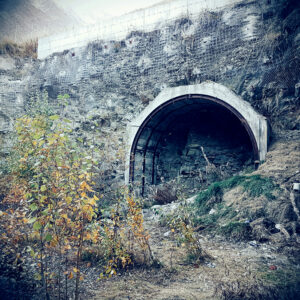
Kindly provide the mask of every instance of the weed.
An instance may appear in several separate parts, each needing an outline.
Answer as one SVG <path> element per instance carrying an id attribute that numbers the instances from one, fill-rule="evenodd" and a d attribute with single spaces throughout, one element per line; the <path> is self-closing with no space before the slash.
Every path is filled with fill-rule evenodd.
<path id="1" fill-rule="evenodd" d="M 26 42 L 22 44 L 18 44 L 12 41 L 7 40 L 0 43 L 0 55 L 3 54 L 7 54 L 13 57 L 24 57 L 22 58 L 28 57 L 37 58 L 37 53 L 38 41 L 36 40 L 31 40 Z"/>
<path id="2" fill-rule="evenodd" d="M 200 192 L 197 197 L 194 204 L 184 207 L 184 211 L 182 215 L 185 215 L 184 220 L 189 220 L 200 230 L 204 229 L 210 231 L 214 230 L 219 233 L 238 240 L 244 240 L 251 237 L 251 229 L 248 223 L 240 221 L 243 216 L 248 220 L 250 215 L 251 219 L 255 219 L 255 216 L 263 216 L 265 213 L 263 208 L 257 210 L 257 212 L 244 212 L 238 213 L 233 206 L 227 206 L 222 202 L 224 192 L 229 189 L 239 186 L 251 197 L 259 197 L 263 195 L 269 200 L 274 199 L 274 192 L 280 188 L 269 178 L 263 177 L 259 175 L 246 176 L 244 175 L 237 175 L 225 180 L 216 182 L 210 185 L 207 189 Z M 163 218 L 166 224 L 176 217 L 172 216 L 168 216 Z M 223 220 L 226 225 L 221 227 L 219 224 L 221 219 Z"/>
<path id="3" fill-rule="evenodd" d="M 217 223 L 221 218 L 225 218 L 229 220 L 233 220 L 237 216 L 237 212 L 230 206 L 224 206 L 224 204 L 222 203 L 217 204 L 217 205 L 215 213 L 211 214 L 205 214 L 200 217 L 195 217 L 193 222 L 197 225 L 203 226 L 208 230 L 213 229 L 215 228 Z"/>
<path id="4" fill-rule="evenodd" d="M 213 204 L 219 203 L 222 199 L 223 194 L 223 190 L 219 183 L 220 182 L 213 183 L 215 184 L 210 185 L 208 189 L 200 192 L 195 201 L 197 205 L 198 214 L 201 215 L 208 213 L 210 209 L 215 205 Z"/>
<path id="5" fill-rule="evenodd" d="M 274 184 L 270 178 L 266 178 L 259 175 L 245 176 L 236 175 L 228 179 L 222 181 L 216 182 L 209 186 L 207 190 L 201 191 L 196 199 L 197 209 L 198 214 L 201 215 L 206 213 L 217 203 L 221 202 L 223 194 L 225 189 L 231 189 L 239 185 L 243 187 L 243 190 L 247 192 L 250 196 L 254 197 L 258 197 L 263 195 L 270 200 L 274 199 L 273 191 L 279 188 Z"/>
<path id="6" fill-rule="evenodd" d="M 177 246 L 185 247 L 187 251 L 186 263 L 199 263 L 204 262 L 207 257 L 210 257 L 202 247 L 200 243 L 199 239 L 191 221 L 183 216 L 184 217 L 176 217 L 170 218 L 169 222 L 169 226 L 171 230 L 172 236 L 177 240 Z M 171 261 L 171 269 L 173 268 L 172 257 L 174 248 L 172 248 Z"/>
<path id="7" fill-rule="evenodd" d="M 219 233 L 226 236 L 226 237 L 230 237 L 236 240 L 247 240 L 250 238 L 251 234 L 251 228 L 249 224 L 248 223 L 236 222 L 230 222 L 230 223 L 224 226 L 220 226 L 218 230 L 218 234 Z"/>
<path id="8" fill-rule="evenodd" d="M 218 211 L 217 215 L 219 218 L 222 217 L 226 217 L 228 219 L 232 219 L 236 217 L 237 215 L 237 211 L 232 208 L 234 207 L 230 206 L 224 206 L 226 207 L 220 205 L 220 209 Z"/>
<path id="9" fill-rule="evenodd" d="M 254 300 L 258 299 L 265 300 L 288 300 L 299 299 L 300 289 L 300 273 L 299 269 L 287 270 L 283 270 L 279 269 L 275 270 L 271 270 L 266 267 L 251 276 L 237 278 L 235 281 L 219 282 L 215 289 L 215 296 L 221 299 L 228 300 L 237 300 L 241 299 L 248 300 Z"/>
<path id="10" fill-rule="evenodd" d="M 279 187 L 275 185 L 270 178 L 263 177 L 259 175 L 253 175 L 248 177 L 246 176 L 245 175 L 244 180 L 241 184 L 245 191 L 249 193 L 250 196 L 254 197 L 258 197 L 262 195 L 264 195 L 268 200 L 272 200 L 275 198 L 273 194 L 274 189 L 275 191 Z"/>
<path id="11" fill-rule="evenodd" d="M 242 172 L 243 174 L 247 174 L 251 173 L 255 171 L 255 166 L 254 165 L 250 165 L 246 167 L 245 167 Z M 247 164 L 247 163 L 248 162 L 244 163 Z"/>
<path id="12" fill-rule="evenodd" d="M 284 289 L 289 288 L 287 289 L 292 289 L 296 288 L 300 293 L 300 270 L 297 268 L 293 268 L 270 270 L 269 268 L 265 267 L 259 273 L 259 277 L 264 281 L 270 284 L 273 284 L 279 287 Z"/>
<path id="13" fill-rule="evenodd" d="M 268 286 L 265 286 L 260 283 L 250 282 L 244 282 L 239 279 L 233 282 L 222 282 L 217 285 L 215 289 L 215 294 L 219 299 L 226 300 L 259 300 L 257 299 L 264 300 L 270 300 L 279 299 L 274 297 L 275 295 L 275 290 Z"/>
<path id="14" fill-rule="evenodd" d="M 153 198 L 157 204 L 161 204 L 159 205 L 170 203 L 177 200 L 176 190 L 174 187 L 171 182 L 170 183 L 166 183 L 161 186 L 157 187 L 153 194 Z"/>
<path id="15" fill-rule="evenodd" d="M 105 255 L 105 247 L 102 245 L 97 246 L 99 247 L 91 247 L 83 251 L 81 259 L 82 261 L 87 263 L 88 266 L 93 265 L 103 266 L 107 263 L 107 259 Z"/>
<path id="16" fill-rule="evenodd" d="M 251 220 L 249 221 L 255 220 L 257 219 L 266 217 L 266 212 L 264 207 L 255 207 L 255 209 L 245 209 L 240 213 L 240 217 L 246 219 Z"/>

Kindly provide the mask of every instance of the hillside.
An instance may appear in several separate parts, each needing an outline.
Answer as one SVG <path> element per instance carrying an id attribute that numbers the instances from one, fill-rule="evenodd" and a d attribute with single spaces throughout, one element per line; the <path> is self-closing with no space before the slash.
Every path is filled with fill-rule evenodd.
<path id="1" fill-rule="evenodd" d="M 51 0 L 0 0 L 0 26 L 1 30 L 0 35 L 0 41 L 7 40 L 11 40 L 15 42 L 20 42 L 63 31 L 68 28 L 82 24 L 81 20 L 71 12 L 66 12 L 60 8 Z"/>
<path id="2" fill-rule="evenodd" d="M 243 0 L 236 5 L 193 18 L 187 17 L 163 23 L 154 31 L 130 29 L 131 34 L 119 40 L 113 36 L 108 40 L 97 39 L 85 45 L 54 53 L 42 60 L 27 54 L 25 45 L 0 48 L 0 299 L 39 300 L 43 299 L 190 300 L 300 300 L 300 109 L 300 11 L 295 0 L 261 1 Z M 0 0 L 7 30 L 13 26 L 13 15 L 21 23 L 32 24 L 29 15 L 38 16 L 34 24 L 49 24 L 48 13 L 60 21 L 66 21 L 53 2 L 34 0 L 4 2 Z M 225 0 L 208 0 L 204 3 L 221 2 Z M 128 186 L 123 185 L 127 176 L 130 181 Z"/>

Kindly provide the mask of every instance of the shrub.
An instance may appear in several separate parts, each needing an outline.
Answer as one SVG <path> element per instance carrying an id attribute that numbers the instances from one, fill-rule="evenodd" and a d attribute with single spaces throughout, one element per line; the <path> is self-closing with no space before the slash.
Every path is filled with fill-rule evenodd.
<path id="1" fill-rule="evenodd" d="M 109 218 L 104 220 L 99 219 L 98 203 L 102 197 L 94 189 L 94 171 L 97 163 L 94 145 L 90 146 L 88 138 L 84 140 L 79 136 L 79 132 L 73 132 L 70 125 L 71 121 L 64 117 L 64 108 L 68 103 L 68 95 L 58 96 L 62 110 L 60 115 L 53 114 L 51 107 L 48 107 L 46 95 L 41 104 L 35 101 L 27 107 L 27 114 L 17 119 L 15 127 L 16 133 L 16 143 L 14 149 L 14 162 L 11 167 L 12 186 L 4 200 L 8 207 L 4 211 L 0 210 L 0 250 L 5 254 L 13 256 L 17 261 L 30 262 L 35 270 L 34 276 L 42 290 L 41 297 L 47 299 L 56 291 L 59 300 L 63 293 L 66 300 L 70 295 L 70 285 L 72 285 L 75 300 L 79 299 L 80 281 L 84 279 L 83 273 L 81 268 L 83 260 L 101 260 L 105 270 L 103 277 L 109 277 L 116 274 L 116 268 L 124 268 L 131 264 L 133 249 L 139 248 L 144 256 L 144 263 L 152 264 L 153 258 L 149 243 L 149 233 L 144 229 L 142 210 L 137 200 L 127 193 L 118 193 L 116 205 L 111 208 Z M 93 253 L 93 249 L 97 249 L 97 254 Z M 104 174 L 99 172 L 97 177 Z M 127 207 L 126 213 L 122 208 Z M 104 152 L 100 157 L 104 159 Z M 28 261 L 29 254 L 32 258 Z"/>
<path id="2" fill-rule="evenodd" d="M 9 252 L 14 248 L 18 249 L 17 257 L 21 255 L 23 251 L 29 252 L 36 263 L 36 271 L 35 278 L 42 283 L 44 297 L 49 298 L 49 287 L 58 279 L 58 293 L 61 293 L 63 272 L 67 275 L 65 281 L 75 278 L 75 299 L 79 298 L 79 281 L 83 279 L 80 267 L 82 251 L 87 244 L 99 242 L 98 224 L 92 224 L 92 220 L 96 217 L 98 198 L 92 187 L 93 167 L 95 161 L 89 150 L 81 146 L 81 142 L 73 138 L 68 120 L 59 115 L 49 115 L 42 111 L 38 110 L 30 111 L 16 121 L 16 129 L 17 141 L 14 149 L 17 159 L 12 167 L 14 187 L 6 198 L 6 202 L 12 207 L 2 214 L 1 225 L 7 234 L 1 238 L 5 246 L 4 251 Z M 54 252 L 57 257 L 56 262 L 58 273 L 52 272 L 49 268 L 48 263 Z M 75 256 L 73 267 L 68 263 L 63 266 L 62 262 L 70 256 Z M 68 95 L 58 97 L 60 101 L 67 101 Z M 24 245 L 25 236 L 30 240 L 30 245 Z M 15 208 L 10 204 L 15 203 Z"/>
<path id="3" fill-rule="evenodd" d="M 28 57 L 37 58 L 37 55 L 38 41 L 36 38 L 35 40 L 31 40 L 21 44 L 18 44 L 12 41 L 7 40 L 0 43 L 0 55 L 5 54 L 9 55 L 13 57 L 24 57 L 22 58 Z"/>
<path id="4" fill-rule="evenodd" d="M 153 194 L 153 198 L 156 202 L 156 203 L 161 205 L 165 204 L 170 203 L 177 200 L 176 190 L 172 184 L 173 183 L 166 183 L 156 188 L 155 192 Z"/>
<path id="5" fill-rule="evenodd" d="M 230 223 L 224 226 L 219 227 L 218 232 L 219 233 L 227 237 L 230 237 L 236 240 L 249 240 L 249 239 L 251 236 L 251 228 L 249 224 L 248 223 L 236 222 L 230 222 Z"/>
<path id="6" fill-rule="evenodd" d="M 209 256 L 205 250 L 202 247 L 197 234 L 196 229 L 193 225 L 192 220 L 188 218 L 186 218 L 187 216 L 183 214 L 183 215 L 168 216 L 167 224 L 171 230 L 172 236 L 177 240 L 177 246 L 186 248 L 187 254 L 186 259 L 188 263 L 203 263 Z M 172 267 L 172 256 L 171 258 L 171 269 Z"/>

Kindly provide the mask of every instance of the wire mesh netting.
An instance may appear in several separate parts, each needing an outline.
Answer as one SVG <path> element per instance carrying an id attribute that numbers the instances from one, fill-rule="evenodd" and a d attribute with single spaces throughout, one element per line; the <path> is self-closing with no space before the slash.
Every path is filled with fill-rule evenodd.
<path id="1" fill-rule="evenodd" d="M 199 83 L 207 80 L 222 83 L 240 94 L 247 90 L 248 95 L 252 95 L 250 101 L 267 96 L 268 90 L 278 92 L 281 88 L 294 90 L 300 75 L 298 25 L 289 18 L 285 21 L 280 14 L 284 1 L 272 1 L 245 1 L 229 0 L 225 1 L 213 0 L 190 0 L 186 1 L 178 0 L 123 16 L 108 23 L 104 23 L 59 35 L 44 40 L 44 46 L 50 49 L 59 49 L 58 45 L 63 45 L 64 52 L 54 54 L 38 64 L 30 76 L 24 81 L 19 75 L 19 79 L 0 82 L 0 103 L 12 114 L 24 105 L 24 92 L 27 98 L 35 90 L 46 89 L 52 99 L 59 93 L 69 93 L 78 97 L 79 92 L 83 94 L 82 98 L 93 93 L 99 98 L 109 92 L 116 92 L 126 95 L 132 94 L 139 95 L 149 91 L 155 96 L 165 87 Z M 224 8 L 221 3 L 228 4 Z"/>

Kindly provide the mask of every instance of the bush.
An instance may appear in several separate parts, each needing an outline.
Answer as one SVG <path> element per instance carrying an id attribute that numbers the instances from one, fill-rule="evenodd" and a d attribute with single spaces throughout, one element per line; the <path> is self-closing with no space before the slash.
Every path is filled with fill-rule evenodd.
<path id="1" fill-rule="evenodd" d="M 251 236 L 251 228 L 249 224 L 248 223 L 234 222 L 230 222 L 230 223 L 224 226 L 219 227 L 218 232 L 219 233 L 227 237 L 234 238 L 232 239 L 239 240 L 249 240 L 249 239 Z"/>
<path id="2" fill-rule="evenodd" d="M 110 209 L 110 216 L 106 219 L 99 219 L 98 203 L 102 197 L 94 189 L 95 168 L 97 163 L 94 144 L 91 148 L 88 138 L 84 140 L 79 136 L 79 132 L 74 132 L 70 125 L 71 121 L 64 117 L 64 108 L 67 104 L 69 95 L 58 96 L 62 110 L 61 115 L 54 115 L 51 108 L 47 106 L 47 96 L 41 104 L 34 102 L 27 107 L 27 114 L 17 119 L 15 126 L 16 136 L 16 142 L 14 148 L 14 161 L 10 167 L 12 187 L 5 191 L 6 195 L 4 201 L 7 207 L 0 211 L 0 249 L 2 253 L 12 256 L 16 261 L 21 261 L 26 265 L 30 264 L 34 271 L 34 278 L 41 291 L 41 298 L 48 299 L 55 291 L 60 299 L 63 292 L 66 300 L 72 292 L 75 296 L 75 300 L 79 299 L 80 281 L 85 280 L 82 268 L 82 260 L 88 260 L 92 262 L 101 261 L 104 272 L 101 277 L 110 277 L 115 274 L 118 268 L 125 268 L 132 263 L 132 253 L 138 248 L 143 256 L 145 264 L 151 264 L 153 260 L 152 253 L 148 242 L 149 236 L 143 225 L 143 215 L 139 202 L 125 192 L 117 193 L 116 205 Z M 99 178 L 103 173 L 97 172 Z M 99 156 L 105 159 L 104 154 Z M 124 207 L 128 208 L 125 213 Z"/>
<path id="3" fill-rule="evenodd" d="M 23 58 L 28 57 L 37 58 L 38 39 L 34 40 L 31 40 L 26 42 L 22 44 L 18 44 L 12 41 L 7 40 L 0 43 L 0 55 L 5 54 L 9 55 L 13 57 L 21 57 Z"/>
<path id="4" fill-rule="evenodd" d="M 160 205 L 167 204 L 177 200 L 178 199 L 177 197 L 176 190 L 172 184 L 170 183 L 166 183 L 162 185 L 156 188 L 156 189 L 152 196 L 156 203 Z"/>

